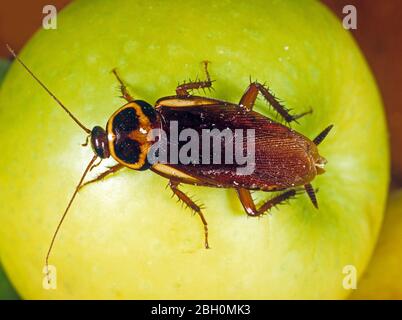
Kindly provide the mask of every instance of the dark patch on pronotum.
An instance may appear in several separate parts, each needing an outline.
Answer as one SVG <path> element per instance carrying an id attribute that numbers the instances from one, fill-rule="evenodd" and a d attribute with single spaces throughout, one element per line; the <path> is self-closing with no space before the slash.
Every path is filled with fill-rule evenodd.
<path id="1" fill-rule="evenodd" d="M 117 133 L 128 133 L 136 129 L 138 129 L 139 125 L 139 121 L 138 117 L 134 108 L 125 108 L 120 112 L 116 114 L 113 120 L 113 130 Z"/>
<path id="2" fill-rule="evenodd" d="M 141 109 L 145 116 L 149 119 L 151 123 L 155 122 L 157 117 L 156 114 L 155 110 L 151 105 L 146 102 L 142 100 L 135 100 L 134 102 L 138 104 L 141 108 Z"/>
<path id="3" fill-rule="evenodd" d="M 138 162 L 140 153 L 140 145 L 138 142 L 127 137 L 124 140 L 120 141 L 117 140 L 114 145 L 115 153 L 118 158 L 127 163 L 132 164 Z"/>

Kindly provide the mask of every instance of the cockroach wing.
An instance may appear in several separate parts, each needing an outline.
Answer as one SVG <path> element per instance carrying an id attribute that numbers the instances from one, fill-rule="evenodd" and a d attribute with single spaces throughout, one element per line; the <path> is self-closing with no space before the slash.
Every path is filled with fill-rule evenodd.
<path id="1" fill-rule="evenodd" d="M 166 133 L 167 141 L 167 163 L 154 165 L 153 170 L 166 177 L 175 179 L 185 183 L 228 188 L 233 187 L 240 187 L 248 189 L 271 191 L 285 189 L 305 184 L 313 179 L 316 173 L 314 164 L 309 153 L 312 142 L 301 134 L 254 111 L 247 111 L 238 105 L 212 99 L 202 98 L 198 100 L 193 96 L 194 104 L 184 99 L 182 104 L 176 96 L 170 99 L 160 100 L 156 107 L 160 117 L 160 128 Z M 198 136 L 198 144 L 193 140 Z M 191 139 L 191 147 L 188 144 Z"/>

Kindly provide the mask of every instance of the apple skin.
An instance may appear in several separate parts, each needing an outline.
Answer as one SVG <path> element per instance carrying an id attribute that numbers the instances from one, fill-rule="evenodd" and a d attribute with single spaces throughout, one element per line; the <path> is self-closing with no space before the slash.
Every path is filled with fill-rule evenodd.
<path id="1" fill-rule="evenodd" d="M 7 278 L 7 277 L 0 263 L 0 300 L 14 300 L 18 298 L 18 297 L 15 291 Z M 0 59 L 0 85 L 5 75 L 10 64 L 10 62 L 6 60 L 2 59 Z"/>
<path id="2" fill-rule="evenodd" d="M 71 194 L 92 154 L 91 149 L 80 147 L 86 136 L 19 65 L 13 64 L 0 91 L 0 119 L 2 126 L 0 241 L 1 259 L 13 283 L 23 298 L 50 298 L 217 299 L 346 298 L 350 291 L 343 289 L 343 266 L 352 264 L 362 273 L 372 253 L 383 215 L 389 177 L 388 140 L 381 99 L 367 64 L 352 38 L 337 19 L 320 3 L 313 1 L 255 1 L 251 3 L 235 1 L 170 1 L 148 4 L 142 1 L 76 1 L 58 15 L 58 30 L 40 30 L 21 52 L 21 57 L 86 126 L 104 125 L 112 113 L 124 103 L 110 69 L 117 67 L 135 97 L 152 103 L 162 96 L 172 95 L 178 82 L 202 75 L 201 60 L 211 60 L 210 74 L 215 79 L 213 97 L 237 102 L 249 83 L 249 77 L 268 83 L 272 91 L 297 113 L 313 108 L 313 114 L 302 119 L 292 127 L 312 139 L 330 123 L 336 126 L 319 148 L 321 154 L 328 159 L 327 172 L 313 180 L 314 187 L 319 188 L 318 198 L 320 209 L 316 211 L 305 194 L 259 219 L 247 218 L 234 190 L 182 186 L 184 190 L 204 203 L 210 234 L 210 250 L 203 249 L 203 229 L 198 217 L 180 207 L 165 188 L 168 180 L 149 172 L 137 172 L 126 169 L 100 183 L 87 187 L 78 195 L 56 241 L 50 263 L 57 267 L 57 290 L 42 289 L 44 258 L 52 235 Z M 260 99 L 255 109 L 271 117 L 273 111 Z M 254 196 L 261 201 L 273 195 L 259 192 Z M 105 161 L 92 176 L 113 162 Z"/>
<path id="3" fill-rule="evenodd" d="M 402 257 L 402 188 L 390 194 L 383 224 L 381 230 L 376 248 L 369 264 L 363 276 L 358 283 L 357 288 L 350 297 L 352 299 L 389 299 L 402 300 L 402 279 L 401 275 Z"/>

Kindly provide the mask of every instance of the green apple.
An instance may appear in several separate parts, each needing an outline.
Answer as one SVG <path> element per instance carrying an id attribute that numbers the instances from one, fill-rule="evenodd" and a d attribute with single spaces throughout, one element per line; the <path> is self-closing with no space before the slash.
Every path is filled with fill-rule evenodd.
<path id="1" fill-rule="evenodd" d="M 0 265 L 0 300 L 11 299 L 16 299 L 17 295 L 12 287 L 3 270 L 1 264 Z M 8 60 L 0 59 L 0 85 L 2 81 L 10 64 Z"/>
<path id="2" fill-rule="evenodd" d="M 334 129 L 318 149 L 328 159 L 327 172 L 315 179 L 320 209 L 316 211 L 305 194 L 259 219 L 249 218 L 244 212 L 234 190 L 187 186 L 181 188 L 206 204 L 204 212 L 209 224 L 211 250 L 203 249 L 203 229 L 198 217 L 180 207 L 165 188 L 167 180 L 151 172 L 138 172 L 126 169 L 103 181 L 89 186 L 78 195 L 56 241 L 50 263 L 57 268 L 57 290 L 47 290 L 42 287 L 45 254 L 59 219 L 86 165 L 93 154 L 90 148 L 80 147 L 85 140 L 85 134 L 18 64 L 14 63 L 1 89 L 0 100 L 2 130 L 0 240 L 1 259 L 15 286 L 24 298 L 240 298 L 345 298 L 350 292 L 343 287 L 343 266 L 352 264 L 362 273 L 370 258 L 382 219 L 387 190 L 389 165 L 387 136 L 382 104 L 375 82 L 363 57 L 350 35 L 327 9 L 316 1 L 161 1 L 149 3 L 142 1 L 76 1 L 59 14 L 57 30 L 40 30 L 21 52 L 21 58 L 86 126 L 104 125 L 112 113 L 124 104 L 111 69 L 117 68 L 134 96 L 152 103 L 162 96 L 172 95 L 178 82 L 202 75 L 201 61 L 209 59 L 211 77 L 215 79 L 213 97 L 237 102 L 248 85 L 250 77 L 266 82 L 274 93 L 297 113 L 313 108 L 313 113 L 292 127 L 312 139 L 329 124 L 334 124 Z M 270 117 L 274 112 L 260 99 L 256 109 Z M 103 162 L 89 178 L 104 170 L 110 162 Z M 261 201 L 273 195 L 256 192 L 255 197 Z"/>
<path id="3" fill-rule="evenodd" d="M 367 269 L 357 286 L 357 290 L 351 295 L 351 299 L 402 299 L 402 279 L 401 275 L 402 257 L 402 190 L 391 192 L 389 199 L 384 221 L 376 248 Z"/>

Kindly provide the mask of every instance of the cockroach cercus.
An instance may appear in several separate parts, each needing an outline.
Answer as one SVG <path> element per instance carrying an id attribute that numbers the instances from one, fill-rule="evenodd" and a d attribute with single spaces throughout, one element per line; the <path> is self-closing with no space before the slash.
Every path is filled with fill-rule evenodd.
<path id="1" fill-rule="evenodd" d="M 92 147 L 94 155 L 84 171 L 53 235 L 45 260 L 47 267 L 51 250 L 61 225 L 77 193 L 83 186 L 99 181 L 125 167 L 136 170 L 150 170 L 168 179 L 168 186 L 178 198 L 199 215 L 204 227 L 204 247 L 209 248 L 207 222 L 202 212 L 202 207 L 195 202 L 179 188 L 181 183 L 201 186 L 227 188 L 235 189 L 247 215 L 255 217 L 262 215 L 273 207 L 295 196 L 303 186 L 314 207 L 318 208 L 315 192 L 310 182 L 318 175 L 324 173 L 325 158 L 319 155 L 317 147 L 331 130 L 332 124 L 311 140 L 287 126 L 277 122 L 253 110 L 258 93 L 274 108 L 287 124 L 312 111 L 293 116 L 266 87 L 258 82 L 251 82 L 238 103 L 234 103 L 191 94 L 192 90 L 212 88 L 212 82 L 207 68 L 209 63 L 204 62 L 205 80 L 190 81 L 177 86 L 175 95 L 159 98 L 153 107 L 145 101 L 134 99 L 129 93 L 124 83 L 115 70 L 113 72 L 120 86 L 122 97 L 128 102 L 110 116 L 105 128 L 96 125 L 91 131 L 81 123 L 64 105 L 32 72 L 19 58 L 10 47 L 7 47 L 14 57 L 86 133 Z M 205 157 L 200 150 L 206 146 L 196 145 L 198 158 L 188 163 L 179 161 L 150 162 L 149 154 L 153 147 L 163 139 L 149 139 L 149 133 L 154 130 L 164 133 L 167 138 L 164 148 L 159 148 L 157 152 L 169 151 L 169 159 L 173 159 L 171 151 L 184 146 L 185 141 L 172 142 L 169 138 L 172 133 L 172 122 L 180 132 L 188 128 L 199 134 L 203 129 L 211 130 L 224 130 L 253 129 L 254 139 L 251 143 L 255 153 L 253 159 L 253 170 L 248 174 L 239 174 L 235 163 L 217 163 L 212 159 L 215 154 Z M 95 165 L 96 158 L 101 160 L 111 156 L 117 163 L 94 179 L 84 183 L 85 176 Z M 251 195 L 251 190 L 271 191 L 282 191 L 257 208 Z M 219 153 L 224 154 L 229 148 L 228 144 L 222 143 L 224 136 L 218 138 Z"/>

